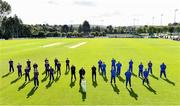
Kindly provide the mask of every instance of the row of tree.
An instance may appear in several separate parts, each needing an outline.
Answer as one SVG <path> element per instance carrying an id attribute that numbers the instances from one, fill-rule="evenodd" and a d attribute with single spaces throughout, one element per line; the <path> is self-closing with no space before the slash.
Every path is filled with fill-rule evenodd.
<path id="1" fill-rule="evenodd" d="M 0 0 L 0 38 L 6 39 L 13 38 L 23 38 L 27 37 L 32 38 L 51 37 L 94 37 L 99 36 L 97 37 L 106 36 L 106 34 L 129 34 L 144 35 L 142 34 L 153 36 L 156 34 L 158 35 L 161 34 L 171 34 L 169 35 L 175 34 L 179 34 L 180 32 L 180 23 L 169 24 L 168 26 L 146 26 L 148 25 L 142 26 L 127 26 L 121 27 L 123 26 L 115 27 L 111 26 L 113 25 L 106 26 L 90 25 L 88 21 L 84 21 L 82 24 L 78 25 L 51 25 L 45 24 L 29 25 L 23 24 L 22 20 L 16 15 L 15 15 L 12 17 L 7 17 L 7 15 L 11 13 L 11 6 L 5 1 Z"/>

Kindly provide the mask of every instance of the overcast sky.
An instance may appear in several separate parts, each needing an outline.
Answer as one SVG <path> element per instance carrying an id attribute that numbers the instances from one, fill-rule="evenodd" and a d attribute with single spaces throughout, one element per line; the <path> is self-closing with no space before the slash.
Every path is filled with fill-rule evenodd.
<path id="1" fill-rule="evenodd" d="M 176 12 L 176 22 L 180 22 L 180 5 L 180 0 L 4 0 L 10 3 L 12 8 L 12 12 L 11 15 L 17 14 L 22 20 L 25 24 L 46 24 L 44 23 L 53 24 L 77 24 L 81 23 L 85 20 L 88 20 L 90 24 L 107 25 L 123 26 L 132 25 L 152 25 L 152 24 L 156 25 L 160 25 L 161 23 L 161 14 L 163 14 L 162 19 L 162 25 L 166 25 L 171 22 L 171 23 L 174 22 L 174 14 L 175 14 L 174 10 L 178 8 L 179 11 Z M 153 22 L 153 18 L 154 16 L 154 20 Z"/>

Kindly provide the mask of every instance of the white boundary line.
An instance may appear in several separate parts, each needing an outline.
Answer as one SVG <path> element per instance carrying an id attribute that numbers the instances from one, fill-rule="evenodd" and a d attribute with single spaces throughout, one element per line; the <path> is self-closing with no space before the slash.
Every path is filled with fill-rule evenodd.
<path id="1" fill-rule="evenodd" d="M 79 43 L 68 48 L 72 48 L 70 49 L 76 48 L 87 43 L 88 42 L 83 42 Z"/>
<path id="2" fill-rule="evenodd" d="M 65 44 L 61 42 L 57 42 L 55 43 L 49 44 L 41 46 L 43 48 L 51 47 L 54 46 L 63 44 Z"/>

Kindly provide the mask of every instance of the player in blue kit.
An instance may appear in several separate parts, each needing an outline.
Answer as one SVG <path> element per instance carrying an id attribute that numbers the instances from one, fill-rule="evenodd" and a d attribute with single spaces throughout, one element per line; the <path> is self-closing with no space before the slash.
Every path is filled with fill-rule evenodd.
<path id="1" fill-rule="evenodd" d="M 143 67 L 144 67 L 142 63 L 142 61 L 139 66 L 138 78 L 139 77 L 143 77 Z"/>
<path id="2" fill-rule="evenodd" d="M 102 71 L 102 61 L 100 59 L 98 62 L 98 70 L 99 72 Z"/>
<path id="3" fill-rule="evenodd" d="M 149 72 L 146 68 L 143 73 L 143 86 L 145 81 L 147 82 L 147 85 L 149 85 L 149 79 L 148 78 Z"/>
<path id="4" fill-rule="evenodd" d="M 115 78 L 116 76 L 116 71 L 114 67 L 112 67 L 111 72 L 111 84 L 113 79 L 114 81 L 114 85 L 116 82 Z"/>
<path id="5" fill-rule="evenodd" d="M 160 79 L 162 76 L 163 73 L 165 78 L 166 78 L 166 66 L 163 62 L 160 66 Z"/>
<path id="6" fill-rule="evenodd" d="M 131 88 L 131 78 L 132 74 L 130 70 L 128 70 L 125 72 L 126 80 L 126 88 L 128 84 L 128 82 Z"/>
<path id="7" fill-rule="evenodd" d="M 105 78 L 106 76 L 106 65 L 103 61 L 102 68 L 102 74 Z"/>
<path id="8" fill-rule="evenodd" d="M 119 62 L 116 64 L 117 70 L 117 76 L 120 76 L 122 64 Z"/>
<path id="9" fill-rule="evenodd" d="M 113 66 L 115 70 L 116 68 L 116 60 L 113 58 L 112 58 L 111 62 L 112 64 L 112 68 Z"/>

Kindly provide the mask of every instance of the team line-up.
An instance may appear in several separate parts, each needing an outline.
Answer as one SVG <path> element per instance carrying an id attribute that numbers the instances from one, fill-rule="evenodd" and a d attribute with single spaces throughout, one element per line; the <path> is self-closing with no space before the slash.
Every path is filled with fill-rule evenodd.
<path id="1" fill-rule="evenodd" d="M 45 70 L 46 76 L 44 77 L 49 77 L 49 82 L 54 81 L 54 75 L 56 71 L 57 73 L 57 77 L 61 75 L 61 65 L 60 61 L 56 58 L 54 59 L 54 63 L 55 67 L 50 66 L 49 61 L 46 57 L 45 61 Z M 140 63 L 138 67 L 139 67 L 138 77 L 142 78 L 143 79 L 142 82 L 144 84 L 146 82 L 148 86 L 150 84 L 148 78 L 149 74 L 153 74 L 152 69 L 153 64 L 152 63 L 150 60 L 148 63 L 148 68 L 144 68 L 142 62 Z M 119 77 L 121 73 L 122 63 L 118 61 L 118 62 L 113 58 L 112 57 L 111 64 L 111 84 L 114 79 L 114 84 L 116 84 L 116 76 Z M 131 86 L 131 78 L 133 71 L 133 62 L 131 59 L 129 62 L 129 67 L 127 71 L 125 72 L 126 82 L 126 87 L 127 87 L 129 83 L 130 88 Z M 70 68 L 70 61 L 67 57 L 66 62 L 66 72 L 67 72 L 71 71 L 71 81 L 73 80 L 73 76 L 76 81 L 76 66 L 74 65 L 73 64 Z M 80 80 L 79 84 L 80 83 L 83 89 L 83 92 L 86 92 L 86 88 L 85 73 L 85 69 L 82 67 L 79 71 Z M 34 72 L 34 86 L 37 87 L 39 86 L 39 78 L 38 80 L 39 75 L 38 68 L 38 64 L 36 63 L 33 64 Z M 99 60 L 98 63 L 98 69 L 99 73 L 102 73 L 102 76 L 106 78 L 106 64 L 101 60 Z M 30 81 L 31 62 L 31 61 L 29 59 L 26 61 L 27 65 L 24 71 L 25 71 L 25 83 L 27 80 Z M 162 63 L 160 66 L 160 77 L 162 77 L 162 73 L 166 79 L 166 67 L 165 63 Z M 93 65 L 91 69 L 92 71 L 92 81 L 96 81 L 96 67 Z M 18 74 L 18 78 L 21 78 L 22 76 L 22 66 L 19 62 L 17 66 Z M 9 62 L 9 71 L 10 73 L 14 72 L 14 67 L 13 63 L 14 63 L 12 59 L 10 59 Z"/>

